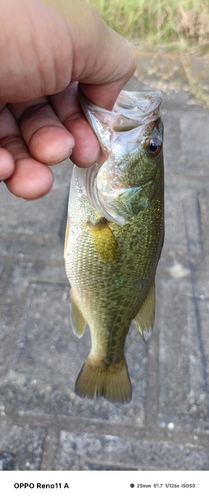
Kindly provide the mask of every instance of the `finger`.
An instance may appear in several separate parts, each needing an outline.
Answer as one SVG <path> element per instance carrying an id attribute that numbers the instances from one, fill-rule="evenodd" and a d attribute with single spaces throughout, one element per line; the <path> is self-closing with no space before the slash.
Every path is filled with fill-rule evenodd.
<path id="1" fill-rule="evenodd" d="M 30 102 L 10 105 L 9 108 L 13 115 L 18 122 L 24 140 L 27 145 L 32 156 L 42 162 L 53 165 L 60 162 L 70 156 L 75 142 L 73 137 L 66 129 L 53 110 L 47 98 L 44 97 Z"/>
<path id="2" fill-rule="evenodd" d="M 110 92 L 106 94 L 105 102 L 101 94 L 97 102 L 89 95 L 90 99 L 104 107 L 113 105 L 118 93 L 134 72 L 136 64 L 136 60 L 133 48 L 124 38 L 109 28 L 98 14 L 88 5 L 84 2 L 79 0 L 68 0 L 67 2 L 54 0 L 35 0 L 30 2 L 26 0 L 1 0 L 1 12 L 3 23 L 0 40 L 1 66 L 4 70 L 2 74 L 0 90 L 0 99 L 6 102 L 25 102 L 46 95 L 51 95 L 61 91 L 72 81 L 79 81 L 87 84 L 98 85 L 111 84 Z M 47 3 L 50 8 L 46 8 Z"/>
<path id="3" fill-rule="evenodd" d="M 80 1 L 68 0 L 68 2 L 58 2 L 54 0 L 45 0 L 48 4 L 58 15 L 62 17 L 69 28 L 70 38 L 70 43 L 65 43 L 64 51 L 71 45 L 73 58 L 71 81 L 79 81 L 88 86 L 84 91 L 90 100 L 103 107 L 111 108 L 113 105 L 120 91 L 133 74 L 136 68 L 136 56 L 133 46 L 125 39 L 113 30 L 108 27 L 104 21 L 91 6 Z M 64 66 L 66 71 L 68 66 Z"/>
<path id="4" fill-rule="evenodd" d="M 14 118 L 6 106 L 4 107 L 0 114 L 0 161 L 3 157 L 6 165 L 5 183 L 10 191 L 17 196 L 27 199 L 34 199 L 44 195 L 50 190 L 53 182 L 53 175 L 50 169 L 44 164 L 39 162 L 33 158 L 31 156 L 26 145 L 23 140 L 16 122 Z"/>
<path id="5" fill-rule="evenodd" d="M 0 148 L 0 181 L 6 180 L 7 179 L 13 174 L 15 167 L 15 163 L 13 158 L 10 153 L 6 150 L 2 148 Z"/>
<path id="6" fill-rule="evenodd" d="M 15 171 L 12 176 L 5 182 L 10 192 L 19 197 L 29 200 L 33 200 L 41 197 L 48 193 L 51 188 L 53 184 L 53 175 L 49 167 L 30 157 L 26 157 L 16 161 Z"/>
<path id="7" fill-rule="evenodd" d="M 100 150 L 100 147 L 97 139 L 95 135 L 83 114 L 81 107 L 78 101 L 77 92 L 77 81 L 68 86 L 65 90 L 58 94 L 51 96 L 49 99 L 57 115 L 66 128 L 73 136 L 75 141 L 75 145 L 70 159 L 79 166 L 84 167 L 92 165 L 98 158 Z"/>
<path id="8" fill-rule="evenodd" d="M 70 80 L 72 59 L 72 52 L 69 31 L 64 20 L 54 14 L 50 9 L 46 8 L 45 2 L 41 0 L 1 0 L 1 34 L 0 38 L 1 70 L 0 100 L 7 102 L 19 102 L 32 100 L 41 96 L 51 94 L 61 90 L 67 86 Z"/>

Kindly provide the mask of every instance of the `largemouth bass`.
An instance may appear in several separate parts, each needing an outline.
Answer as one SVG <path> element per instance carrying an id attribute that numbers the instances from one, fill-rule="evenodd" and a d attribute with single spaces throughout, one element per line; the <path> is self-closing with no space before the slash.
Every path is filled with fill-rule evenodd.
<path id="1" fill-rule="evenodd" d="M 152 332 L 155 310 L 155 274 L 163 243 L 164 227 L 164 185 L 163 162 L 163 127 L 160 115 L 161 92 L 121 92 L 112 111 L 108 111 L 90 102 L 80 91 L 80 101 L 85 114 L 100 143 L 105 159 L 85 169 L 74 166 L 72 176 L 69 200 L 69 209 L 64 250 L 66 272 L 71 285 L 71 316 L 74 333 L 79 337 L 83 335 L 86 325 L 90 327 L 92 348 L 76 380 L 75 391 L 80 397 L 96 398 L 102 396 L 111 402 L 124 403 L 129 402 L 133 393 L 123 350 L 128 331 L 133 319 L 143 339 L 147 341 Z"/>

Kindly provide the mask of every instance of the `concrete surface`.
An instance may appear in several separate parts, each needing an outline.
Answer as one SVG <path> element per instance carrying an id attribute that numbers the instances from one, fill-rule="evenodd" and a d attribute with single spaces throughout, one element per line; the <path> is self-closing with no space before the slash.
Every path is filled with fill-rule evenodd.
<path id="1" fill-rule="evenodd" d="M 1 279 L 0 302 L 1 317 L 0 340 L 0 470 L 209 470 L 209 341 L 208 330 L 209 308 L 209 148 L 207 139 L 209 134 L 209 110 L 195 102 L 195 98 L 183 90 L 172 90 L 161 76 L 157 86 L 164 88 L 162 114 L 165 127 L 165 171 L 166 233 L 165 243 L 157 274 L 157 307 L 154 333 L 148 344 L 144 344 L 133 325 L 127 338 L 126 353 L 133 389 L 133 400 L 129 405 L 115 406 L 104 400 L 94 402 L 78 398 L 74 393 L 74 382 L 90 346 L 89 332 L 80 340 L 73 335 L 70 322 L 69 287 L 64 268 L 63 255 L 63 244 L 71 167 L 70 161 L 54 167 L 55 181 L 53 191 L 43 199 L 29 202 L 12 197 L 2 182 L 0 186 L 1 206 L 0 229 L 0 269 Z M 156 77 L 147 81 L 145 77 L 140 84 L 133 82 L 135 89 L 155 88 Z"/>

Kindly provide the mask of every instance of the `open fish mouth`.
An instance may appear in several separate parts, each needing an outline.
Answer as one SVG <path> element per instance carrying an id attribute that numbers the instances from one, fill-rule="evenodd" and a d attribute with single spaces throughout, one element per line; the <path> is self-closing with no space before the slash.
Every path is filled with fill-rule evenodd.
<path id="1" fill-rule="evenodd" d="M 146 124 L 154 120 L 158 117 L 159 112 L 159 108 L 162 101 L 162 93 L 157 91 L 148 93 L 144 92 L 132 92 L 122 91 L 119 95 L 117 100 L 112 111 L 118 114 L 118 118 L 114 124 L 114 130 L 122 130 L 124 126 L 127 126 L 125 122 L 128 120 L 134 129 L 134 125 L 137 127 L 141 125 Z M 120 122 L 117 124 L 118 120 Z"/>
<path id="2" fill-rule="evenodd" d="M 119 95 L 111 112 L 100 107 L 93 103 L 86 97 L 78 86 L 78 92 L 79 98 L 84 114 L 97 135 L 99 131 L 97 133 L 96 129 L 98 126 L 98 121 L 109 127 L 114 131 L 127 131 L 140 126 L 140 125 L 144 125 L 156 120 L 160 115 L 159 109 L 162 101 L 162 93 L 159 91 L 139 92 L 122 90 Z M 104 128 L 102 126 L 100 132 L 104 132 Z"/>

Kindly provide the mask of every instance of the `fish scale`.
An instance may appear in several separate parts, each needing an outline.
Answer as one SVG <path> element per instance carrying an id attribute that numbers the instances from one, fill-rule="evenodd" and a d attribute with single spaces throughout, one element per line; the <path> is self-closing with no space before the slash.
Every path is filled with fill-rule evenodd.
<path id="1" fill-rule="evenodd" d="M 66 272 L 71 285 L 71 312 L 73 328 L 76 334 L 81 338 L 88 323 L 91 333 L 91 351 L 76 380 L 75 391 L 81 397 L 97 398 L 102 396 L 112 402 L 123 403 L 130 401 L 132 392 L 131 384 L 123 349 L 131 322 L 134 321 L 143 339 L 149 339 L 153 327 L 155 303 L 155 274 L 163 243 L 164 225 L 162 126 L 159 111 L 161 97 L 159 92 L 142 93 L 122 91 L 111 113 L 93 104 L 84 96 L 80 94 L 81 105 L 106 155 L 106 161 L 100 165 L 96 164 L 88 169 L 80 169 L 74 165 L 71 183 L 65 246 Z M 124 112 L 128 126 L 124 129 Z M 136 110 L 136 101 L 139 105 L 138 120 Z M 131 105 L 132 101 L 134 106 L 133 117 Z M 147 110 L 150 102 L 150 116 Z M 120 99 L 124 102 L 120 108 Z M 127 107 L 123 107 L 127 98 Z M 146 114 L 141 111 L 146 108 Z"/>

